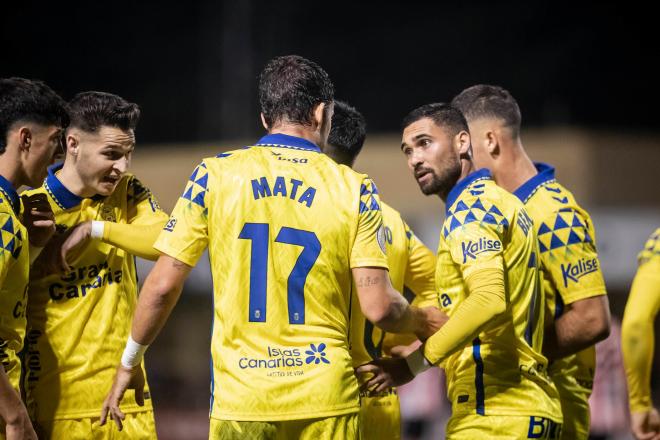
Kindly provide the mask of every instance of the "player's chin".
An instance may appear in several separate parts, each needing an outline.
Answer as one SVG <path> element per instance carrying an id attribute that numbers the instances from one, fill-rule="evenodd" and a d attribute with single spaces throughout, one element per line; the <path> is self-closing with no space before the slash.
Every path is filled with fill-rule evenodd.
<path id="1" fill-rule="evenodd" d="M 96 192 L 97 194 L 103 196 L 107 196 L 111 195 L 114 191 L 119 181 L 115 182 L 107 181 L 102 181 L 97 185 Z"/>

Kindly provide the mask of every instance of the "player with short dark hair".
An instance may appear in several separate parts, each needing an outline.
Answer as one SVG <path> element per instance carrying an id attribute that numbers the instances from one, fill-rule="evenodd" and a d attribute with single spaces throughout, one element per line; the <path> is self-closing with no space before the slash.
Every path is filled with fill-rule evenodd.
<path id="1" fill-rule="evenodd" d="M 348 344 L 351 289 L 354 281 L 363 313 L 378 326 L 391 331 L 428 333 L 436 311 L 412 308 L 390 284 L 384 246 L 380 201 L 374 184 L 367 176 L 338 165 L 321 153 L 326 144 L 332 116 L 333 86 L 326 72 L 315 63 L 298 56 L 282 56 L 270 61 L 260 76 L 261 119 L 268 133 L 252 146 L 204 159 L 193 173 L 155 247 L 163 253 L 142 288 L 129 342 L 103 409 L 102 422 L 108 415 L 121 427 L 123 415 L 117 407 L 125 391 L 143 375 L 139 365 L 146 346 L 153 341 L 179 297 L 185 278 L 208 246 L 210 255 L 214 289 L 214 321 L 212 341 L 212 384 L 210 438 L 224 439 L 259 438 L 292 438 L 313 439 L 358 438 L 358 388 L 352 365 Z"/>
<path id="2" fill-rule="evenodd" d="M 384 236 L 390 279 L 396 291 L 403 292 L 407 300 L 417 307 L 438 306 L 438 296 L 435 291 L 434 280 L 436 258 L 432 251 L 419 240 L 398 212 L 381 200 Z M 360 112 L 353 107 L 341 101 L 335 101 L 333 118 L 327 146 L 323 152 L 339 164 L 352 167 L 363 146 L 366 136 L 366 121 Z M 398 396 L 395 387 L 381 392 L 361 391 L 360 420 L 363 440 L 397 439 L 401 437 L 400 409 Z M 350 345 L 354 368 L 360 366 L 390 353 L 390 348 L 396 345 L 409 344 L 416 340 L 416 336 L 386 333 L 367 320 L 360 309 L 358 298 L 352 301 Z M 359 375 L 358 380 L 361 385 L 366 382 L 366 378 Z"/>
<path id="3" fill-rule="evenodd" d="M 140 114 L 139 107 L 116 95 L 102 92 L 84 92 L 76 95 L 70 102 L 71 123 L 66 132 L 67 153 L 64 163 L 51 168 L 42 186 L 27 193 L 46 196 L 55 215 L 58 232 L 35 265 L 29 286 L 28 331 L 25 353 L 28 367 L 24 378 L 27 407 L 41 438 L 58 439 L 116 438 L 116 432 L 98 424 L 98 413 L 125 342 L 137 300 L 136 256 L 154 260 L 158 255 L 152 244 L 167 219 L 150 190 L 128 171 L 135 146 L 135 132 Z M 151 399 L 144 381 L 137 393 L 128 395 L 122 408 L 128 415 L 124 437 L 132 439 L 153 439 L 156 435 Z"/>
<path id="4" fill-rule="evenodd" d="M 559 438 L 561 427 L 561 414 L 556 390 L 546 371 L 548 362 L 541 353 L 544 317 L 544 298 L 538 264 L 539 249 L 531 221 L 517 198 L 496 185 L 487 169 L 477 169 L 471 157 L 470 135 L 467 122 L 459 110 L 447 104 L 429 104 L 414 110 L 405 119 L 401 147 L 410 169 L 424 194 L 437 194 L 445 201 L 446 215 L 441 231 L 435 282 L 442 308 L 451 318 L 418 349 L 403 359 L 381 359 L 358 370 L 377 373 L 367 386 L 377 385 L 377 390 L 409 381 L 417 374 L 433 365 L 443 364 L 447 377 L 448 396 L 452 404 L 452 416 L 447 425 L 447 437 L 452 439 L 499 438 Z"/>
<path id="5" fill-rule="evenodd" d="M 66 104 L 55 92 L 42 82 L 19 78 L 1 78 L 0 83 L 0 439 L 32 439 L 36 436 L 20 396 L 20 382 L 22 363 L 19 355 L 24 345 L 26 323 L 25 312 L 27 299 L 26 295 L 30 264 L 53 233 L 55 228 L 51 212 L 45 200 L 37 198 L 23 198 L 23 204 L 16 190 L 24 185 L 39 185 L 46 174 L 47 168 L 61 150 L 61 133 L 68 123 Z"/>
<path id="6" fill-rule="evenodd" d="M 511 94 L 503 87 L 481 84 L 464 89 L 451 102 L 465 114 L 470 129 L 475 166 L 488 168 L 499 185 L 519 198 L 532 219 L 539 240 L 541 268 L 543 272 L 543 285 L 546 296 L 546 328 L 543 352 L 550 360 L 549 373 L 559 393 L 563 415 L 562 439 L 586 439 L 589 434 L 590 413 L 588 400 L 591 393 L 596 365 L 595 344 L 608 336 L 610 329 L 610 315 L 606 289 L 596 248 L 595 230 L 588 212 L 579 205 L 572 194 L 556 180 L 554 167 L 546 164 L 532 162 L 526 153 L 520 135 L 521 114 L 518 104 Z"/>

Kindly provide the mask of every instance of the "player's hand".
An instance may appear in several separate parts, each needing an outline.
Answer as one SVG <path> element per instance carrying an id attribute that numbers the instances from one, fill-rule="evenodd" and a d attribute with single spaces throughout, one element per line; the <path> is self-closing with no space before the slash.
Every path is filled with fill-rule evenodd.
<path id="1" fill-rule="evenodd" d="M 416 341 L 409 345 L 401 345 L 392 347 L 390 353 L 392 357 L 399 358 L 404 358 L 406 357 L 419 348 L 423 343 L 417 339 Z"/>
<path id="2" fill-rule="evenodd" d="M 120 410 L 119 406 L 127 389 L 134 389 L 136 403 L 140 406 L 144 406 L 144 394 L 145 380 L 143 372 L 139 364 L 132 368 L 127 368 L 120 364 L 116 373 L 112 388 L 104 401 L 100 418 L 100 426 L 106 423 L 108 416 L 115 422 L 120 432 L 123 428 L 122 422 L 125 418 L 125 414 Z"/>
<path id="3" fill-rule="evenodd" d="M 436 307 L 425 307 L 418 309 L 422 316 L 422 318 L 419 323 L 418 327 L 415 332 L 416 336 L 422 341 L 424 341 L 434 334 L 449 320 L 450 317 Z"/>
<path id="4" fill-rule="evenodd" d="M 33 246 L 41 248 L 45 246 L 55 232 L 55 222 L 53 212 L 45 194 L 34 194 L 28 197 L 24 195 L 21 197 L 24 208 L 23 217 L 23 223 L 28 231 L 29 242 Z"/>
<path id="5" fill-rule="evenodd" d="M 631 429 L 634 435 L 637 440 L 656 440 L 660 439 L 660 415 L 656 409 L 654 408 L 643 412 L 635 412 L 631 413 Z"/>
<path id="6" fill-rule="evenodd" d="M 407 364 L 406 360 L 402 358 L 382 358 L 374 360 L 370 363 L 361 366 L 356 369 L 356 374 L 371 374 L 372 378 L 368 380 L 361 386 L 362 391 L 369 391 L 378 393 L 386 390 L 389 388 L 402 385 L 411 381 L 414 377 Z"/>
<path id="7" fill-rule="evenodd" d="M 74 227 L 63 242 L 59 250 L 59 262 L 60 270 L 67 272 L 71 270 L 71 268 L 67 260 L 69 252 L 85 242 L 91 237 L 92 223 L 91 221 L 86 221 Z"/>

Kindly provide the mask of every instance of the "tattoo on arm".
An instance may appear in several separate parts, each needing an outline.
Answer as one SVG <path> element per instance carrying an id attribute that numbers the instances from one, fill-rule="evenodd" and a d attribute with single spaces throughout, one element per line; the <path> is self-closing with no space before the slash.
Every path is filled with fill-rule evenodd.
<path id="1" fill-rule="evenodd" d="M 357 286 L 361 288 L 363 287 L 367 287 L 374 286 L 380 284 L 382 278 L 378 277 L 373 277 L 367 276 L 365 277 L 360 277 L 357 283 Z"/>

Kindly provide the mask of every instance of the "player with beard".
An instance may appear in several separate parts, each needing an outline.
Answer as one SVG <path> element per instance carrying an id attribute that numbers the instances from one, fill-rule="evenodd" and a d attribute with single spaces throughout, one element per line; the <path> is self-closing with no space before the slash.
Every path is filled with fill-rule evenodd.
<path id="1" fill-rule="evenodd" d="M 150 191 L 133 175 L 127 172 L 135 145 L 135 130 L 140 114 L 138 106 L 115 95 L 99 92 L 86 92 L 76 95 L 70 103 L 71 124 L 66 132 L 66 157 L 64 163 L 51 168 L 42 186 L 27 193 L 45 195 L 54 213 L 58 232 L 35 263 L 29 286 L 28 325 L 25 384 L 27 406 L 41 439 L 60 439 L 117 438 L 117 433 L 105 426 L 99 426 L 98 412 L 128 336 L 137 298 L 135 256 L 155 260 L 159 253 L 152 247 L 159 231 L 167 220 L 167 214 L 162 211 Z M 126 429 L 120 438 L 135 439 L 153 439 L 156 435 L 151 402 L 145 383 L 143 387 L 127 396 L 123 409 L 127 414 Z"/>
<path id="2" fill-rule="evenodd" d="M 471 158 L 470 136 L 467 123 L 460 111 L 447 104 L 427 104 L 412 111 L 403 121 L 402 150 L 422 192 L 427 195 L 437 194 L 446 204 L 446 216 L 441 231 L 435 282 L 442 308 L 450 317 L 446 324 L 420 347 L 403 359 L 381 359 L 358 370 L 376 373 L 367 386 L 376 386 L 378 390 L 410 381 L 417 374 L 433 365 L 443 365 L 447 375 L 448 396 L 452 404 L 452 415 L 447 427 L 447 439 L 559 438 L 561 427 L 561 415 L 556 390 L 547 373 L 547 360 L 541 353 L 544 317 L 544 298 L 538 264 L 538 245 L 531 221 L 517 198 L 496 185 L 487 169 L 476 170 Z"/>

